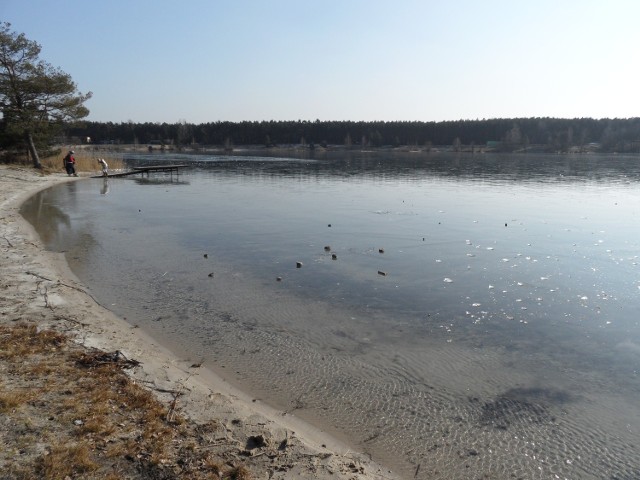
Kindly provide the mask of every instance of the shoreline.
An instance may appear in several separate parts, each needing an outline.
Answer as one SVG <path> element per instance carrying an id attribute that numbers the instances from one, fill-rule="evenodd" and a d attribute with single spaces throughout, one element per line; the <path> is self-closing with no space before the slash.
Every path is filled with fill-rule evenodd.
<path id="1" fill-rule="evenodd" d="M 215 421 L 228 425 L 232 443 L 242 445 L 250 436 L 261 435 L 276 442 L 288 439 L 287 457 L 288 467 L 284 472 L 274 468 L 274 461 L 266 455 L 247 456 L 245 466 L 258 478 L 273 472 L 269 478 L 332 478 L 391 479 L 399 478 L 388 469 L 374 463 L 364 454 L 356 452 L 343 442 L 291 414 L 285 414 L 235 388 L 211 370 L 180 358 L 142 331 L 98 304 L 87 290 L 70 271 L 63 254 L 46 251 L 33 228 L 19 213 L 20 206 L 25 200 L 39 191 L 60 183 L 81 180 L 58 173 L 43 175 L 32 168 L 0 165 L 0 222 L 2 226 L 0 268 L 2 292 L 0 296 L 0 324 L 11 324 L 20 320 L 37 318 L 37 329 L 48 328 L 65 333 L 82 345 L 108 351 L 120 351 L 128 358 L 143 363 L 129 374 L 139 383 L 148 387 L 164 404 L 173 400 L 173 395 L 164 392 L 178 389 L 184 392 L 178 403 L 179 410 L 190 422 L 201 423 Z"/>

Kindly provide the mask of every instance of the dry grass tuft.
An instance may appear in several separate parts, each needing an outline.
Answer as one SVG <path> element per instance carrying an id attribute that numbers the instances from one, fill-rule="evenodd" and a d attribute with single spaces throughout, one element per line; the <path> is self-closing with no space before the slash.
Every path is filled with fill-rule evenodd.
<path id="1" fill-rule="evenodd" d="M 49 330 L 38 332 L 36 325 L 19 324 L 13 327 L 0 326 L 0 358 L 9 359 L 22 357 L 28 354 L 40 354 L 50 350 L 54 350 L 62 346 L 67 342 L 67 338 L 62 334 Z"/>
<path id="2" fill-rule="evenodd" d="M 44 479 L 63 479 L 67 477 L 97 470 L 99 466 L 92 458 L 91 452 L 86 444 L 75 445 L 55 446 L 46 455 L 41 458 L 36 467 L 36 472 Z"/>
<path id="3" fill-rule="evenodd" d="M 35 393 L 27 391 L 5 391 L 2 385 L 0 385 L 0 413 L 5 413 L 17 408 L 33 399 Z"/>
<path id="4" fill-rule="evenodd" d="M 230 480 L 249 480 L 251 477 L 249 472 L 244 466 L 238 466 L 233 468 L 226 474 Z"/>
<path id="5" fill-rule="evenodd" d="M 175 399 L 164 404 L 150 391 L 135 383 L 123 370 L 138 364 L 125 359 L 118 351 L 113 354 L 87 349 L 71 341 L 62 334 L 47 330 L 38 331 L 32 324 L 8 325 L 0 325 L 0 370 L 3 374 L 0 386 L 0 412 L 8 429 L 0 432 L 5 444 L 0 450 L 0 464 L 6 472 L 0 473 L 0 478 L 25 479 L 37 478 L 50 479 L 79 478 L 86 479 L 148 479 L 155 478 L 178 479 L 250 479 L 249 471 L 245 467 L 234 465 L 241 456 L 238 444 L 230 445 L 224 454 L 210 452 L 213 444 L 210 439 L 219 425 L 196 425 L 185 421 L 177 410 Z"/>

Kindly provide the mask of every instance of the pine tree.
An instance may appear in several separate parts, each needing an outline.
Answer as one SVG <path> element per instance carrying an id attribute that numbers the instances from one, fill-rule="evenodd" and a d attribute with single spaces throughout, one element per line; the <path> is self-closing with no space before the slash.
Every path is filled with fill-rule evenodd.
<path id="1" fill-rule="evenodd" d="M 45 142 L 51 139 L 56 127 L 65 122 L 72 122 L 88 116 L 89 110 L 82 104 L 91 97 L 91 92 L 84 94 L 77 91 L 76 85 L 69 75 L 39 58 L 41 45 L 11 30 L 11 24 L 3 21 L 0 25 L 0 108 L 3 116 L 4 137 L 13 139 L 15 147 L 26 147 L 36 169 L 41 167 L 35 139 Z"/>

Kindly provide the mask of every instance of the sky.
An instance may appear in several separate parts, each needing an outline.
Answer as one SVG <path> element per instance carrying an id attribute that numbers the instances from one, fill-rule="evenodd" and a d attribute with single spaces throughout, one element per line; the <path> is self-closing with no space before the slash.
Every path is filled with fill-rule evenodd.
<path id="1" fill-rule="evenodd" d="M 640 0 L 623 0 L 211 0 L 0 0 L 0 20 L 42 46 L 40 58 L 70 74 L 81 93 L 92 92 L 89 120 L 103 122 L 203 123 L 222 121 L 316 120 L 387 121 L 433 121 L 536 117 L 577 118 L 628 118 L 640 116 Z"/>

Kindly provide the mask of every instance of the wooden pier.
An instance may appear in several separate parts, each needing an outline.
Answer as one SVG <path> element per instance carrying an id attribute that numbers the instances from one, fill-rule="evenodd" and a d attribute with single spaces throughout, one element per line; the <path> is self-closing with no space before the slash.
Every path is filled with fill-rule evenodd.
<path id="1" fill-rule="evenodd" d="M 167 172 L 179 174 L 179 170 L 182 168 L 187 168 L 188 165 L 181 164 L 183 165 L 161 165 L 138 167 L 133 167 L 132 170 L 124 172 L 110 173 L 106 176 L 102 175 L 95 175 L 90 178 L 106 178 L 121 177 L 140 174 L 144 177 L 145 172 L 148 176 L 150 172 Z"/>

